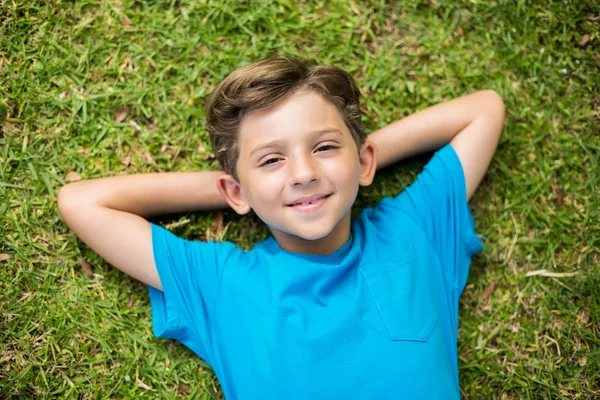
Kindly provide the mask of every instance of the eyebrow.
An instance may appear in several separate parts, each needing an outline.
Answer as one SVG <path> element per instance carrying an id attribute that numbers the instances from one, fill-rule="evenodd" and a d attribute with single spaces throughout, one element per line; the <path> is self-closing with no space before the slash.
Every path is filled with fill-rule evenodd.
<path id="1" fill-rule="evenodd" d="M 257 152 L 266 148 L 282 146 L 285 144 L 285 141 L 277 139 L 260 145 L 256 147 L 250 152 L 250 156 Z M 323 129 L 317 130 L 309 133 L 309 136 L 313 137 L 317 136 L 321 136 L 327 133 L 335 133 L 340 135 L 344 135 L 339 129 L 335 128 L 325 128 Z"/>

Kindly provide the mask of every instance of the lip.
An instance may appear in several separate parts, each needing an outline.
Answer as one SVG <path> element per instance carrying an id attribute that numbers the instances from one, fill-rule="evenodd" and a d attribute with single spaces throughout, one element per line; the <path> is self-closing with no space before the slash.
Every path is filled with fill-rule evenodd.
<path id="1" fill-rule="evenodd" d="M 295 210 L 303 212 L 311 212 L 316 210 L 323 206 L 331 195 L 330 193 L 325 195 L 317 195 L 302 197 L 297 199 L 286 206 Z M 307 204 L 311 202 L 313 204 Z"/>

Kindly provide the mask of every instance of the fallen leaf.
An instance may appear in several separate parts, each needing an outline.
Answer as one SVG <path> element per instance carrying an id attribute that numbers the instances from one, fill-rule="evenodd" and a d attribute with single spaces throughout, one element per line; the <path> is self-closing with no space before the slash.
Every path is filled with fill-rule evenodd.
<path id="1" fill-rule="evenodd" d="M 128 155 L 120 159 L 121 162 L 123 166 L 128 167 L 130 164 L 131 157 Z"/>
<path id="2" fill-rule="evenodd" d="M 132 127 L 139 132 L 143 130 L 142 129 L 141 127 L 135 120 L 131 119 L 129 122 L 130 126 Z"/>
<path id="3" fill-rule="evenodd" d="M 128 113 L 128 108 L 127 106 L 123 106 L 117 110 L 114 116 L 114 122 L 117 123 L 121 123 L 127 117 Z"/>
<path id="4" fill-rule="evenodd" d="M 94 274 L 90 265 L 88 262 L 82 259 L 80 261 L 80 265 L 82 268 L 86 276 L 91 279 L 94 278 Z"/>
<path id="5" fill-rule="evenodd" d="M 545 269 L 541 269 L 541 270 L 532 271 L 527 273 L 526 277 L 534 276 L 553 277 L 570 277 L 576 275 L 576 273 L 575 272 L 569 273 L 557 273 L 549 272 Z"/>
<path id="6" fill-rule="evenodd" d="M 124 18 L 124 19 L 121 24 L 123 28 L 130 28 L 132 27 L 132 23 L 128 18 Z"/>
<path id="7" fill-rule="evenodd" d="M 481 295 L 481 298 L 485 298 L 483 299 L 490 297 L 491 295 L 494 291 L 496 287 L 494 283 L 492 283 L 486 287 Z"/>
<path id="8" fill-rule="evenodd" d="M 126 306 L 129 309 L 131 309 L 134 303 L 134 298 L 135 297 L 131 296 Z"/>
<path id="9" fill-rule="evenodd" d="M 66 179 L 67 181 L 72 182 L 78 181 L 82 180 L 82 177 L 77 173 L 73 171 L 71 171 L 67 174 Z"/>
<path id="10" fill-rule="evenodd" d="M 146 150 L 144 153 L 144 156 L 147 162 L 152 165 L 156 165 L 156 163 L 152 156 L 150 152 Z"/>
<path id="11" fill-rule="evenodd" d="M 581 309 L 577 316 L 576 321 L 577 324 L 580 325 L 587 325 L 589 322 L 589 316 L 587 312 L 583 309 Z"/>
<path id="12" fill-rule="evenodd" d="M 223 220 L 224 216 L 223 211 L 219 210 L 215 211 L 213 219 L 213 227 L 215 231 L 215 237 L 220 238 L 223 232 Z"/>
<path id="13" fill-rule="evenodd" d="M 5 261 L 11 258 L 11 255 L 9 254 L 2 253 L 4 254 L 0 254 L 0 262 L 3 261 Z"/>
<path id="14" fill-rule="evenodd" d="M 590 41 L 590 35 L 588 34 L 584 34 L 582 38 L 578 44 L 579 45 L 577 46 L 582 48 L 586 46 Z"/>
<path id="15" fill-rule="evenodd" d="M 189 386 L 187 384 L 181 383 L 178 386 L 180 391 L 182 391 L 185 395 L 189 394 Z"/>
<path id="16" fill-rule="evenodd" d="M 142 381 L 138 378 L 136 378 L 136 384 L 141 388 L 147 390 L 154 390 L 149 386 L 147 385 Z"/>
<path id="17" fill-rule="evenodd" d="M 564 192 L 560 186 L 555 184 L 552 184 L 552 188 L 557 197 L 556 201 L 556 205 L 561 206 L 564 204 L 565 193 Z"/>
<path id="18" fill-rule="evenodd" d="M 177 148 L 176 147 L 171 145 L 163 144 L 161 148 L 161 153 L 165 153 L 166 152 L 169 156 L 173 157 L 176 152 L 177 152 Z"/>

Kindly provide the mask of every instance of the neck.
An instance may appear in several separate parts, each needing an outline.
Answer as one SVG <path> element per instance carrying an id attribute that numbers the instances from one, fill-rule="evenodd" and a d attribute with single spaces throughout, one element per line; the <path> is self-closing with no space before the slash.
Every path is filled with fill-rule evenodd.
<path id="1" fill-rule="evenodd" d="M 348 241 L 350 236 L 351 218 L 349 212 L 335 227 L 328 235 L 322 238 L 313 240 L 307 240 L 300 237 L 283 232 L 272 230 L 272 233 L 280 248 L 286 251 L 303 254 L 330 255 L 342 247 Z"/>

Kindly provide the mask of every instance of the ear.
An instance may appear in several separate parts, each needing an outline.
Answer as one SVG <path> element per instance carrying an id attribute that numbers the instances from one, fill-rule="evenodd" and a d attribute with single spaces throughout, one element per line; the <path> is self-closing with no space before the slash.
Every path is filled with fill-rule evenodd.
<path id="1" fill-rule="evenodd" d="M 367 186 L 371 184 L 375 175 L 377 167 L 377 153 L 378 151 L 376 145 L 372 142 L 367 140 L 362 146 L 359 155 L 360 171 L 359 184 L 362 186 Z"/>
<path id="2" fill-rule="evenodd" d="M 245 197 L 240 184 L 229 174 L 225 174 L 218 177 L 216 181 L 217 188 L 224 197 L 231 208 L 241 215 L 248 213 L 251 208 Z"/>

